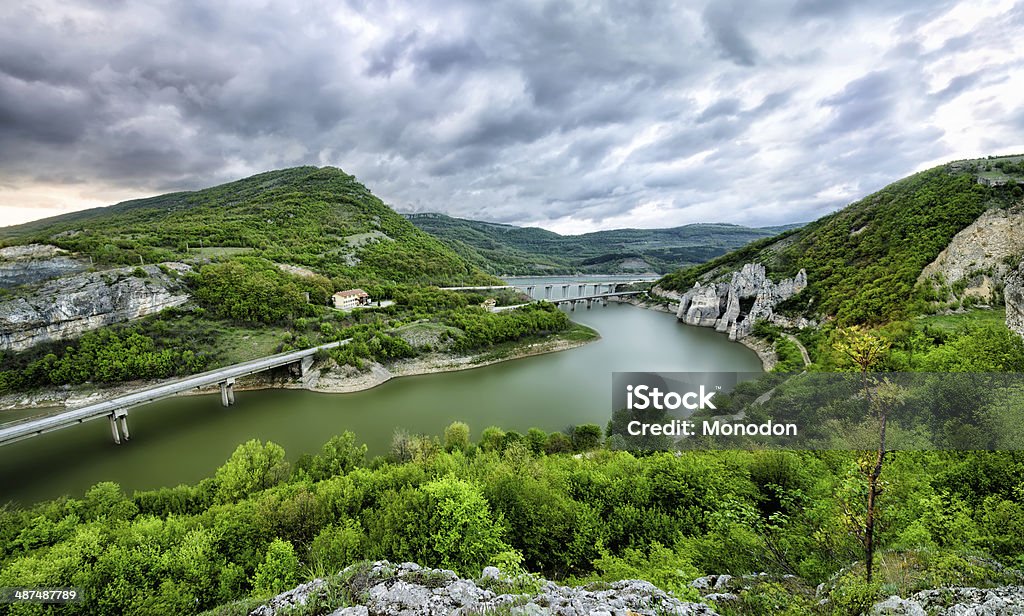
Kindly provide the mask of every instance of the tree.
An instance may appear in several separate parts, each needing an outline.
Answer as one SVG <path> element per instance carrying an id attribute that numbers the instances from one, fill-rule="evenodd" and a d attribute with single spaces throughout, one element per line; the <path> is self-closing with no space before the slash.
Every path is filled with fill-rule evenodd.
<path id="1" fill-rule="evenodd" d="M 876 335 L 857 326 L 837 330 L 834 348 L 852 362 L 859 372 L 864 395 L 866 415 L 875 417 L 879 423 L 879 438 L 877 451 L 873 461 L 866 461 L 861 464 L 861 469 L 866 478 L 868 490 L 865 516 L 863 529 L 855 529 L 864 547 L 866 567 L 866 579 L 869 584 L 873 576 L 874 529 L 877 512 L 877 499 L 881 492 L 879 482 L 886 454 L 886 430 L 889 411 L 906 397 L 902 389 L 887 380 L 876 386 L 868 376 L 869 371 L 883 356 L 889 347 L 889 343 Z M 873 385 L 876 392 L 872 396 Z"/>
<path id="2" fill-rule="evenodd" d="M 470 430 L 468 424 L 457 421 L 450 424 L 444 431 L 444 446 L 446 451 L 451 452 L 457 450 L 464 452 L 468 450 L 470 444 L 469 440 Z"/>
<path id="3" fill-rule="evenodd" d="M 481 450 L 486 452 L 495 451 L 501 451 L 504 443 L 505 432 L 500 428 L 495 426 L 491 426 L 483 430 L 479 444 Z"/>
<path id="4" fill-rule="evenodd" d="M 355 433 L 346 430 L 343 434 L 332 437 L 322 448 L 320 454 L 311 461 L 309 470 L 312 480 L 317 481 L 347 473 L 360 466 L 365 460 L 367 449 L 366 445 L 357 445 Z"/>
<path id="5" fill-rule="evenodd" d="M 477 574 L 497 554 L 511 549 L 503 539 L 505 529 L 500 519 L 495 519 L 491 512 L 487 501 L 476 486 L 451 475 L 427 484 L 422 487 L 428 498 L 430 538 L 429 543 L 432 550 L 439 558 L 441 565 L 465 574 Z"/>
<path id="6" fill-rule="evenodd" d="M 284 460 L 285 452 L 279 445 L 269 441 L 264 445 L 259 440 L 253 439 L 237 447 L 227 462 L 216 471 L 217 497 L 221 502 L 231 502 L 257 491 L 273 486 L 285 479 L 288 474 L 288 463 Z"/>
<path id="7" fill-rule="evenodd" d="M 590 423 L 576 426 L 573 430 L 571 438 L 574 450 L 578 452 L 588 451 L 599 447 L 601 443 L 602 433 L 601 427 L 595 424 Z"/>
<path id="8" fill-rule="evenodd" d="M 292 586 L 297 582 L 299 562 L 291 543 L 276 538 L 269 545 L 263 562 L 257 566 L 253 581 L 253 587 L 254 595 L 258 596 L 274 594 Z"/>

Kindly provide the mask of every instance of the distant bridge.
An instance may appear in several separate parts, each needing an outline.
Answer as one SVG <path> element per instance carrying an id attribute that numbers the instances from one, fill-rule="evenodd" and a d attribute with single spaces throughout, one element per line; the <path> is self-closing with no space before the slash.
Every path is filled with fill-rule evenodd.
<path id="1" fill-rule="evenodd" d="M 583 300 L 609 294 L 622 294 L 618 291 L 620 287 L 652 282 L 651 280 L 628 280 L 626 281 L 581 281 L 550 283 L 525 283 L 505 285 L 445 287 L 441 289 L 456 291 L 514 289 L 523 291 L 532 298 L 542 299 L 534 295 L 538 288 L 544 290 L 544 299 L 553 300 L 557 299 L 562 300 L 576 299 Z M 552 297 L 556 289 L 561 291 L 560 296 Z M 587 293 L 592 287 L 592 292 Z"/>
<path id="2" fill-rule="evenodd" d="M 108 417 L 114 442 L 118 444 L 130 438 L 127 419 L 129 409 L 144 404 L 173 396 L 182 392 L 219 383 L 222 405 L 231 406 L 235 401 L 233 385 L 236 379 L 286 365 L 294 365 L 298 374 L 304 376 L 313 363 L 313 356 L 318 350 L 335 348 L 349 343 L 347 339 L 306 349 L 278 354 L 209 371 L 138 391 L 101 402 L 43 417 L 0 426 L 0 446 L 6 445 L 35 436 L 80 424 L 89 420 Z"/>
<path id="3" fill-rule="evenodd" d="M 613 292 L 577 297 L 559 298 L 548 300 L 534 300 L 537 301 L 549 301 L 559 306 L 567 304 L 570 306 L 570 310 L 575 310 L 577 304 L 585 304 L 587 309 L 591 308 L 593 304 L 598 303 L 602 305 L 606 305 L 609 298 L 616 297 L 634 296 L 644 293 L 644 291 L 611 291 Z M 506 306 L 497 306 L 491 309 L 492 312 L 501 312 L 529 305 L 528 303 Z"/>

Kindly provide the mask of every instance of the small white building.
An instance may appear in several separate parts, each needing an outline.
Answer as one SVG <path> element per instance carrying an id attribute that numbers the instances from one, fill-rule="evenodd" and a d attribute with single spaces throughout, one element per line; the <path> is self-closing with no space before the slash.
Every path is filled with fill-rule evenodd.
<path id="1" fill-rule="evenodd" d="M 371 302 L 370 295 L 363 290 L 357 288 L 334 293 L 332 297 L 332 302 L 334 307 L 340 309 L 351 309 L 356 307 L 369 305 Z"/>

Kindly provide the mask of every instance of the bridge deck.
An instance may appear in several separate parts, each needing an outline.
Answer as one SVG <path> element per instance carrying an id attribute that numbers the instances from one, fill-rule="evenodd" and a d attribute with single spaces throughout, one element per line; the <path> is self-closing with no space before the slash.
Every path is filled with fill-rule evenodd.
<path id="1" fill-rule="evenodd" d="M 296 362 L 314 354 L 319 350 L 333 348 L 347 344 L 347 339 L 307 349 L 283 353 L 233 365 L 199 374 L 178 379 L 174 381 L 75 409 L 40 418 L 0 426 L 0 446 L 52 431 L 78 424 L 88 420 L 109 416 L 117 411 L 162 399 L 192 389 L 220 383 Z"/>

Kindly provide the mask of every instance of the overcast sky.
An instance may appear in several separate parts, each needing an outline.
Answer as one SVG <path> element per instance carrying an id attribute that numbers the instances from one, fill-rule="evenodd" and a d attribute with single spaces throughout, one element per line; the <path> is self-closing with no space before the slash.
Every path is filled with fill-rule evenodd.
<path id="1" fill-rule="evenodd" d="M 438 211 L 461 217 L 542 226 L 565 234 L 617 227 L 660 227 L 715 221 L 765 225 L 811 220 L 917 170 L 952 159 L 1024 151 L 1024 1 L 802 0 L 683 2 L 382 1 L 312 2 L 59 0 L 14 2 L 0 21 L 0 226 L 174 190 L 202 188 L 262 171 L 304 164 L 341 166 L 399 211 Z"/>

